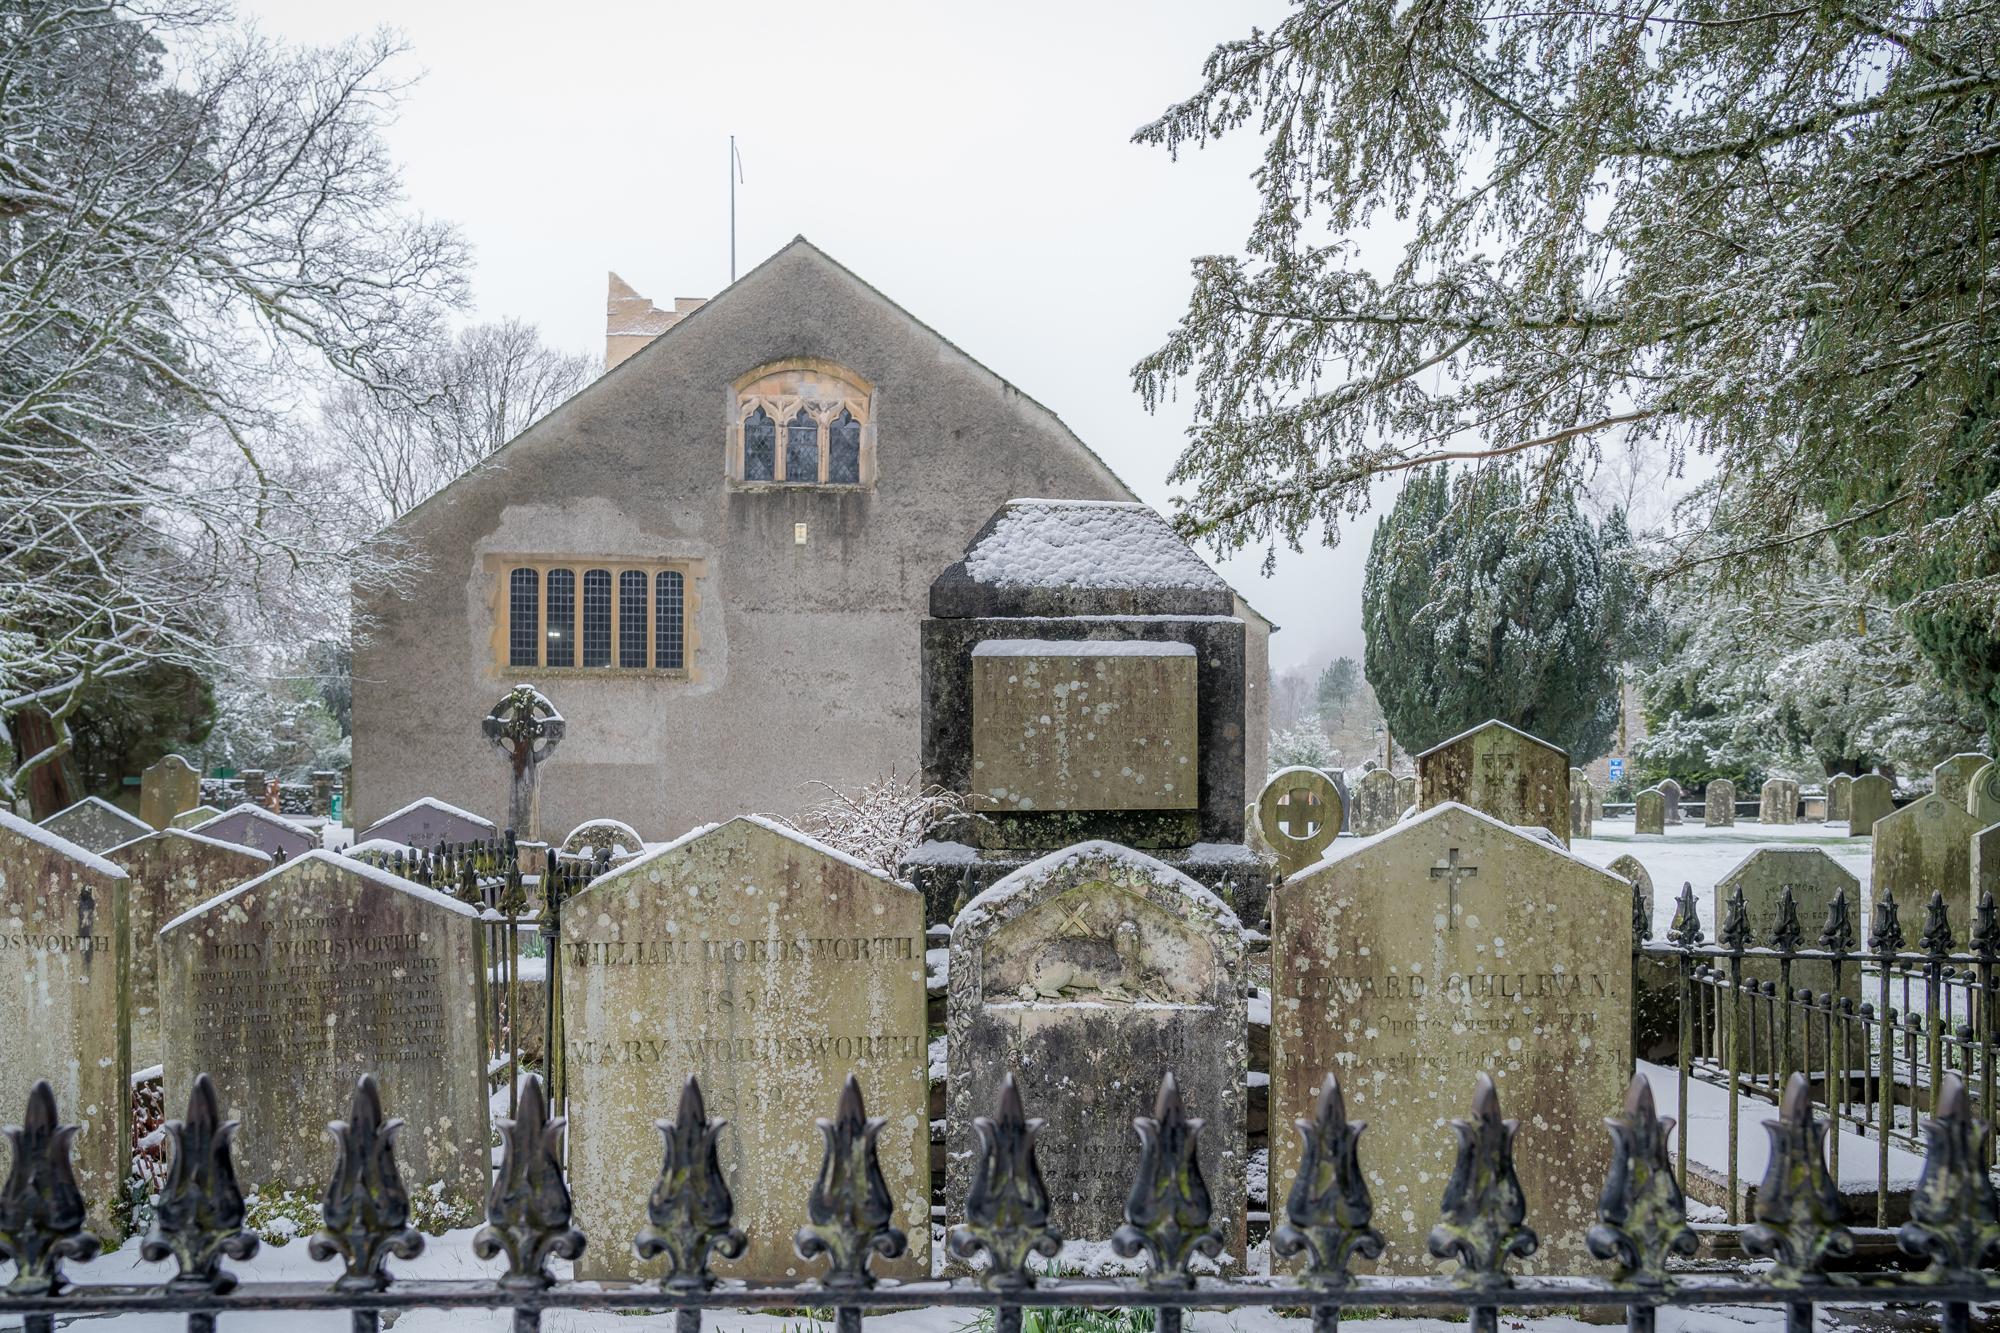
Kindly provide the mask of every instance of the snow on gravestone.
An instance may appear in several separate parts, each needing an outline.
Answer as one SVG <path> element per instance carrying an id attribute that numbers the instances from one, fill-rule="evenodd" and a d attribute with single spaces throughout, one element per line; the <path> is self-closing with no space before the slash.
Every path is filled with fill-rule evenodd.
<path id="1" fill-rule="evenodd" d="M 718 1144 L 749 1249 L 741 1260 L 716 1262 L 719 1273 L 782 1282 L 819 1271 L 791 1248 L 823 1155 L 814 1120 L 832 1116 L 846 1075 L 859 1077 L 868 1115 L 887 1119 L 878 1143 L 882 1169 L 910 1248 L 899 1260 L 876 1259 L 874 1272 L 907 1280 L 930 1275 L 928 1071 L 923 901 L 915 890 L 783 826 L 752 816 L 697 830 L 599 878 L 563 906 L 562 974 L 570 1122 L 569 1175 L 578 1226 L 598 1237 L 631 1232 L 661 1158 L 655 1119 L 673 1115 L 686 1077 L 698 1075 L 710 1114 L 730 1121 Z M 640 1262 L 628 1247 L 609 1240 L 578 1261 L 578 1277 L 625 1280 L 658 1274 L 664 1261 Z"/>
<path id="2" fill-rule="evenodd" d="M 1935 792 L 1876 820 L 1873 831 L 1871 892 L 1878 897 L 1887 891 L 1894 894 L 1913 946 L 1922 917 L 1934 889 L 1943 893 L 1954 939 L 1961 947 L 1967 942 L 1972 910 L 1975 906 L 1970 867 L 1971 841 L 1980 828 L 1976 818 Z"/>
<path id="3" fill-rule="evenodd" d="M 167 1106 L 183 1106 L 196 1073 L 214 1077 L 228 1117 L 241 1120 L 234 1157 L 246 1191 L 277 1191 L 315 1199 L 327 1180 L 331 1150 L 317 1127 L 342 1114 L 360 1074 L 376 1074 L 388 1113 L 408 1121 L 395 1150 L 409 1193 L 436 1198 L 461 1225 L 475 1216 L 487 1189 L 489 1144 L 483 971 L 485 930 L 476 911 L 448 896 L 337 854 L 317 849 L 221 894 L 171 921 L 161 930 L 161 1005 Z"/>
<path id="4" fill-rule="evenodd" d="M 481 841 L 495 838 L 499 831 L 493 822 L 469 811 L 430 797 L 422 797 L 376 821 L 358 835 L 360 841 L 379 839 L 423 849 L 433 848 L 440 842 L 453 843 Z"/>
<path id="5" fill-rule="evenodd" d="M 174 828 L 193 830 L 225 813 L 221 808 L 207 805 L 199 805 L 172 817 L 169 826 Z"/>
<path id="6" fill-rule="evenodd" d="M 1949 804 L 1962 808 L 1966 807 L 1968 790 L 1971 778 L 1990 761 L 1990 757 L 1979 753 L 1965 752 L 1953 756 L 1934 767 L 1932 771 L 1934 792 Z"/>
<path id="7" fill-rule="evenodd" d="M 1780 847 L 1756 850 L 1715 883 L 1706 932 L 1713 938 L 1726 918 L 1727 905 L 1736 888 L 1742 888 L 1753 949 L 1771 947 L 1783 890 L 1791 889 L 1801 931 L 1801 947 L 1815 948 L 1831 902 L 1844 889 L 1852 913 L 1862 910 L 1858 879 L 1818 848 Z M 1738 1023 L 1747 1069 L 1768 1071 L 1781 1053 L 1773 1050 L 1770 1006 L 1744 1003 Z M 1789 978 L 1792 995 L 1803 989 L 1812 990 L 1816 1002 L 1834 986 L 1834 971 L 1830 962 L 1799 961 L 1792 964 Z M 1824 1069 L 1825 1025 L 1816 1020 L 1805 1025 L 1808 1033 L 1805 1069 Z M 1780 964 L 1752 957 L 1743 966 L 1746 980 L 1776 984 L 1780 979 Z M 1860 965 L 1850 963 L 1842 968 L 1840 995 L 1860 1004 Z M 1729 1028 L 1727 988 L 1718 992 L 1716 1031 L 1724 1042 Z M 1862 1054 L 1857 1035 L 1847 1059 L 1857 1063 Z M 1788 1011 L 1780 1017 L 1797 1031 L 1799 1014 Z M 1724 1067 L 1728 1066 L 1728 1047 L 1719 1042 Z"/>
<path id="8" fill-rule="evenodd" d="M 1422 791 L 1422 805 L 1427 809 L 1450 802 L 1462 803 L 1512 825 L 1545 827 L 1566 845 L 1571 835 L 1568 755 L 1562 749 L 1505 723 L 1490 720 L 1423 751 L 1416 759 Z"/>
<path id="9" fill-rule="evenodd" d="M 1734 827 L 1736 820 L 1736 788 L 1732 780 L 1725 778 L 1716 778 L 1707 783 L 1704 790 L 1704 827 Z"/>
<path id="10" fill-rule="evenodd" d="M 1080 843 L 1021 867 L 969 902 L 954 921 L 950 949 L 948 1015 L 947 1201 L 954 1222 L 961 1220 L 978 1154 L 973 1117 L 993 1114 L 1003 1076 L 1014 1072 L 1028 1110 L 1050 1121 L 1036 1141 L 1037 1158 L 1051 1189 L 1051 1222 L 1072 1239 L 1104 1240 L 1121 1224 L 1137 1161 L 1131 1126 L 1133 1116 L 1148 1115 L 1164 1073 L 1176 1074 L 1191 1117 L 1202 1117 L 1201 1160 L 1221 1228 L 1240 1272 L 1245 1246 L 1246 1011 L 1241 924 L 1222 900 L 1190 878 L 1145 855 L 1109 842 Z"/>
<path id="11" fill-rule="evenodd" d="M 1636 793 L 1634 807 L 1634 835 L 1665 835 L 1665 795 L 1655 786 Z"/>
<path id="12" fill-rule="evenodd" d="M 40 1078 L 51 1082 L 62 1122 L 84 1127 L 72 1146 L 78 1182 L 89 1204 L 88 1226 L 115 1246 L 129 1163 L 129 1111 L 130 1053 L 124 1011 L 129 935 L 125 925 L 127 877 L 117 866 L 36 826 L 0 810 L 0 1123 L 20 1124 L 30 1087 Z"/>
<path id="13" fill-rule="evenodd" d="M 188 760 L 177 754 L 168 754 L 144 770 L 141 776 L 140 816 L 143 822 L 155 829 L 163 829 L 170 826 L 175 816 L 200 805 L 200 775 Z"/>
<path id="14" fill-rule="evenodd" d="M 1356 785 L 1348 812 L 1347 827 L 1357 837 L 1371 837 L 1394 825 L 1401 813 L 1397 806 L 1396 781 L 1388 770 L 1378 768 L 1366 772 Z"/>
<path id="15" fill-rule="evenodd" d="M 1982 827 L 2000 822 L 2000 763 L 1989 762 L 1974 773 L 1968 784 L 1965 803 L 1968 811 Z"/>
<path id="16" fill-rule="evenodd" d="M 152 827 L 138 818 L 99 798 L 92 796 L 83 799 L 40 822 L 40 826 L 57 837 L 93 853 L 100 853 L 152 831 Z"/>
<path id="17" fill-rule="evenodd" d="M 319 846 L 318 838 L 304 828 L 260 806 L 244 802 L 194 827 L 190 831 L 219 840 L 274 854 L 282 852 L 287 858 L 294 858 Z"/>
<path id="18" fill-rule="evenodd" d="M 1327 776 L 1317 769 L 1301 765 L 1285 767 L 1270 777 L 1255 803 L 1251 822 L 1277 860 L 1280 880 L 1316 861 L 1341 830 L 1345 814 L 1338 790 Z"/>
<path id="19" fill-rule="evenodd" d="M 1467 1114 L 1478 1072 L 1495 1075 L 1506 1116 L 1522 1123 L 1515 1156 L 1531 1217 L 1544 1240 L 1532 1268 L 1545 1272 L 1580 1271 L 1591 1263 L 1583 1244 L 1610 1156 L 1601 1118 L 1617 1105 L 1632 1072 L 1632 916 L 1630 883 L 1485 814 L 1454 803 L 1434 808 L 1378 839 L 1341 848 L 1273 893 L 1271 1124 L 1311 1119 L 1313 1099 L 1327 1071 L 1339 1074 L 1351 1118 L 1369 1122 L 1361 1153 L 1373 1186 L 1376 1225 L 1389 1243 L 1381 1270 L 1406 1274 L 1433 1270 L 1425 1242 L 1456 1153 L 1449 1121 Z M 1298 1168 L 1297 1136 L 1272 1134 L 1270 1199 L 1287 1198 Z"/>
<path id="20" fill-rule="evenodd" d="M 158 931 L 164 923 L 273 867 L 270 854 L 177 829 L 168 829 L 126 843 L 105 854 L 129 875 L 128 904 L 132 958 L 130 973 L 130 1011 L 134 1063 L 141 1068 L 161 1062 Z"/>
<path id="21" fill-rule="evenodd" d="M 1891 813 L 1894 809 L 1892 785 L 1887 778 L 1879 774 L 1869 774 L 1855 778 L 1849 792 L 1849 837 L 1871 836 L 1877 822 Z"/>

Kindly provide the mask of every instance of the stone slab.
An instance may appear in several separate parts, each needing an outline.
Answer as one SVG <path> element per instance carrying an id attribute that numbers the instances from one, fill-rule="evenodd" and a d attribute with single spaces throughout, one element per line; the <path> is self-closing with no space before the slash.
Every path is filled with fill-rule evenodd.
<path id="1" fill-rule="evenodd" d="M 1971 841 L 1980 830 L 1977 821 L 1961 807 L 1935 791 L 1877 820 L 1873 832 L 1871 890 L 1875 895 L 1893 891 L 1912 945 L 1933 890 L 1943 891 L 1954 940 L 1961 946 L 1966 944 L 1974 901 L 1970 865 Z"/>
<path id="2" fill-rule="evenodd" d="M 1799 804 L 1799 783 L 1781 778 L 1769 778 L 1760 790 L 1760 823 L 1776 825 L 1796 824 Z"/>
<path id="3" fill-rule="evenodd" d="M 1634 832 L 1638 835 L 1664 835 L 1666 822 L 1666 802 L 1664 793 L 1656 788 L 1648 788 L 1636 794 L 1634 806 Z"/>
<path id="4" fill-rule="evenodd" d="M 1827 782 L 1825 821 L 1829 823 L 1845 823 L 1849 819 L 1851 808 L 1851 795 L 1854 778 L 1847 774 L 1835 774 Z"/>
<path id="5" fill-rule="evenodd" d="M 200 774 L 188 760 L 177 754 L 167 754 L 143 771 L 141 777 L 140 819 L 155 830 L 170 827 L 173 817 L 200 805 Z"/>
<path id="6" fill-rule="evenodd" d="M 1371 837 L 1393 826 L 1401 816 L 1398 806 L 1395 779 L 1387 769 L 1368 770 L 1355 785 L 1346 820 L 1348 830 L 1358 837 Z"/>
<path id="7" fill-rule="evenodd" d="M 100 798 L 92 796 L 83 799 L 40 822 L 40 826 L 56 836 L 89 852 L 99 853 L 153 831 L 152 825 Z"/>
<path id="8" fill-rule="evenodd" d="M 1736 788 L 1732 779 L 1716 778 L 1707 783 L 1704 789 L 1704 827 L 1734 827 L 1736 822 Z"/>
<path id="9" fill-rule="evenodd" d="M 1596 814 L 1593 787 L 1586 770 L 1572 766 L 1569 771 L 1570 815 L 1571 837 L 1591 837 Z"/>
<path id="10" fill-rule="evenodd" d="M 1665 823 L 1669 825 L 1678 825 L 1683 823 L 1682 801 L 1683 791 L 1677 781 L 1668 777 L 1656 785 L 1665 800 Z"/>
<path id="11" fill-rule="evenodd" d="M 1816 948 L 1833 899 L 1844 890 L 1851 912 L 1858 921 L 1862 905 L 1858 878 L 1819 848 L 1777 847 L 1756 850 L 1715 883 L 1706 932 L 1715 939 L 1732 893 L 1742 888 L 1753 948 L 1770 948 L 1784 889 L 1791 889 L 1801 931 L 1803 948 Z M 1756 1033 L 1747 1006 L 1736 1027 L 1745 1046 L 1746 1066 L 1771 1071 L 1779 1061 L 1771 1048 L 1768 1008 L 1755 1015 Z M 1792 963 L 1788 982 L 1792 991 L 1811 990 L 1817 998 L 1836 987 L 1832 963 L 1804 961 Z M 1781 964 L 1769 959 L 1749 959 L 1743 966 L 1744 979 L 1772 983 L 1781 981 Z M 1819 1023 L 1807 1025 L 1806 1068 L 1824 1069 L 1825 1039 Z M 1859 963 L 1842 966 L 1838 994 L 1859 1005 L 1861 998 Z M 1856 1065 L 1863 1054 L 1858 1036 L 1847 1058 Z M 1726 1037 L 1729 1027 L 1726 1015 L 1718 1012 L 1717 1030 Z M 1718 1044 L 1725 1065 L 1729 1060 L 1727 1041 Z M 1797 1014 L 1786 1016 L 1797 1032 Z M 1723 960 L 1715 964 L 1726 971 L 1731 964 Z"/>
<path id="12" fill-rule="evenodd" d="M 1536 825 L 1547 829 L 1567 844 L 1571 835 L 1568 756 L 1561 748 L 1498 720 L 1490 720 L 1421 753 L 1416 759 L 1424 809 L 1450 802 L 1465 804 L 1512 825 Z"/>
<path id="13" fill-rule="evenodd" d="M 1879 774 L 1869 774 L 1855 778 L 1849 793 L 1849 837 L 1871 836 L 1876 823 L 1894 810 L 1893 787 L 1887 778 Z"/>

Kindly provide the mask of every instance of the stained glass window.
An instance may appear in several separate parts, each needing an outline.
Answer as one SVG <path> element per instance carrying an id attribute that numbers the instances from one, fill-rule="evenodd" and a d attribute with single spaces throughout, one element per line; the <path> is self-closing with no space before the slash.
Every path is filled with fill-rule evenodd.
<path id="1" fill-rule="evenodd" d="M 744 455 L 743 474 L 746 481 L 769 481 L 775 479 L 775 452 L 776 430 L 775 423 L 760 405 L 744 422 Z"/>
<path id="2" fill-rule="evenodd" d="M 621 668 L 645 668 L 647 664 L 647 575 L 641 570 L 625 570 L 619 574 L 619 620 L 618 624 L 619 664 Z"/>
<path id="3" fill-rule="evenodd" d="M 586 667 L 603 667 L 611 664 L 611 626 L 612 622 L 611 575 L 608 570 L 594 569 L 584 573 L 583 592 L 582 665 Z"/>
<path id="4" fill-rule="evenodd" d="M 817 483 L 819 479 L 819 449 L 818 424 L 805 409 L 801 408 L 795 416 L 786 423 L 786 480 L 795 483 Z"/>
<path id="5" fill-rule="evenodd" d="M 664 670 L 678 670 L 684 668 L 684 633 L 683 629 L 684 595 L 683 575 L 678 571 L 662 571 L 655 576 L 655 667 Z"/>
<path id="6" fill-rule="evenodd" d="M 575 571 L 568 569 L 554 569 L 547 572 L 546 585 L 547 603 L 545 663 L 550 667 L 571 667 L 575 665 Z"/>
<path id="7" fill-rule="evenodd" d="M 538 654 L 540 630 L 538 616 L 539 574 L 534 568 L 517 568 L 511 571 L 509 587 L 509 664 L 513 666 L 534 666 L 539 664 Z"/>
<path id="8" fill-rule="evenodd" d="M 857 484 L 860 479 L 861 426 L 844 407 L 829 425 L 828 483 L 843 484 Z"/>

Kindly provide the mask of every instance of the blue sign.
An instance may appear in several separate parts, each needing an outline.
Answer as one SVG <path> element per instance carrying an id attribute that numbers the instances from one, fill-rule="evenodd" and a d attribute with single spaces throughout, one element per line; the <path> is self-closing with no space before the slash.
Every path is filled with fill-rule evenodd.
<path id="1" fill-rule="evenodd" d="M 1624 766 L 1625 760 L 1620 757 L 1610 757 L 1608 761 L 1608 774 L 1611 782 L 1615 783 L 1623 780 Z"/>

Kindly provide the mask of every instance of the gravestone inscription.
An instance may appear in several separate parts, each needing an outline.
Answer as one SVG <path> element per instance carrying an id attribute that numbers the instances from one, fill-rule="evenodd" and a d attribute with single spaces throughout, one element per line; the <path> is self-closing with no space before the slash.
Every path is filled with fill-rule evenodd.
<path id="1" fill-rule="evenodd" d="M 1919 920 L 1933 890 L 1943 891 L 1954 938 L 1960 945 L 1965 944 L 1974 905 L 1970 865 L 1971 844 L 1980 827 L 1973 816 L 1935 791 L 1877 820 L 1873 832 L 1871 889 L 1875 894 L 1893 891 L 1906 920 Z"/>
<path id="2" fill-rule="evenodd" d="M 1766 780 L 1761 789 L 1759 819 L 1763 825 L 1790 825 L 1796 823 L 1799 804 L 1799 784 L 1795 781 L 1774 777 Z"/>

